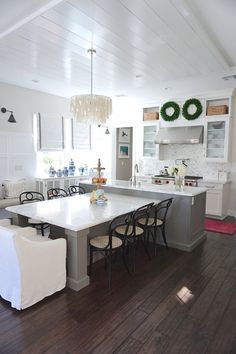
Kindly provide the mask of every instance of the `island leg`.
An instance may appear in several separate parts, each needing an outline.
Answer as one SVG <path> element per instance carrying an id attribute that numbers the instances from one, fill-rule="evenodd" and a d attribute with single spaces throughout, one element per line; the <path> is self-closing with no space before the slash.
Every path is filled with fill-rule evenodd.
<path id="1" fill-rule="evenodd" d="M 87 238 L 89 229 L 82 230 L 77 232 L 66 229 L 65 232 L 67 240 L 67 263 L 68 267 L 67 282 L 67 286 L 76 291 L 78 291 L 85 287 L 89 285 L 89 277 L 87 274 Z"/>

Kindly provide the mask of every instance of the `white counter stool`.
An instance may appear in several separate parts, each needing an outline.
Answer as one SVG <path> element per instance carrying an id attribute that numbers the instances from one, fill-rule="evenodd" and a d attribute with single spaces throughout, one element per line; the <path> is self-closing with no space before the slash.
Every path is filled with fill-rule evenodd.
<path id="1" fill-rule="evenodd" d="M 27 191 L 22 193 L 21 193 L 19 197 L 20 204 L 24 204 L 29 203 L 44 201 L 44 197 L 43 194 L 40 193 L 35 191 Z M 28 220 L 28 224 L 33 227 L 40 230 L 42 235 L 43 237 L 44 235 L 44 230 L 49 227 L 49 224 L 33 218 L 29 218 Z"/>
<path id="2" fill-rule="evenodd" d="M 170 198 L 165 200 L 164 200 L 159 203 L 154 205 L 153 208 L 154 217 L 150 217 L 148 221 L 148 223 L 145 218 L 140 218 L 137 222 L 139 226 L 144 227 L 148 234 L 148 242 L 149 240 L 149 234 L 151 234 L 153 240 L 154 246 L 154 251 L 156 256 L 157 248 L 157 243 L 156 245 L 157 236 L 157 230 L 160 229 L 164 244 L 165 244 L 166 248 L 168 248 L 168 244 L 167 244 L 165 228 L 166 223 L 166 219 L 168 211 L 172 203 L 174 198 Z"/>

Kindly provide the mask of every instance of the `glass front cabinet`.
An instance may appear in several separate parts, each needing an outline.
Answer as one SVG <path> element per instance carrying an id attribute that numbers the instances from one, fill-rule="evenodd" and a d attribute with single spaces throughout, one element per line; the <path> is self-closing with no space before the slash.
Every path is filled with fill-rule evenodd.
<path id="1" fill-rule="evenodd" d="M 143 157 L 152 158 L 157 157 L 158 152 L 157 145 L 156 143 L 155 145 L 155 140 L 157 133 L 158 129 L 158 125 L 156 124 L 150 124 L 146 125 L 143 125 Z"/>
<path id="2" fill-rule="evenodd" d="M 213 162 L 228 162 L 229 158 L 229 129 L 230 117 L 229 116 L 225 117 L 205 117 L 204 138 L 205 143 L 204 148 L 204 156 L 206 161 Z"/>

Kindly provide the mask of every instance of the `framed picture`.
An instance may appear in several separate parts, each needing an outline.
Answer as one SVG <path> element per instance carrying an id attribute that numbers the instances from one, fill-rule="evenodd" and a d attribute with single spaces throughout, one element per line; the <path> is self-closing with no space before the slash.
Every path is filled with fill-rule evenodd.
<path id="1" fill-rule="evenodd" d="M 118 138 L 120 143 L 130 143 L 130 141 L 131 129 L 129 128 L 119 128 L 119 138 Z"/>
<path id="2" fill-rule="evenodd" d="M 128 144 L 119 144 L 118 158 L 129 158 L 130 156 L 130 145 Z"/>

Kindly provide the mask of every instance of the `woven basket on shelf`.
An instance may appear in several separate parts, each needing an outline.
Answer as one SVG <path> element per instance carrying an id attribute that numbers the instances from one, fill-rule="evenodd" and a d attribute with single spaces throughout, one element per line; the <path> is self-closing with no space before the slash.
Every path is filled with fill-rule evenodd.
<path id="1" fill-rule="evenodd" d="M 159 118 L 159 112 L 146 112 L 145 114 L 144 112 L 143 119 L 145 121 L 154 120 L 158 120 Z"/>
<path id="2" fill-rule="evenodd" d="M 227 114 L 228 112 L 228 106 L 226 105 L 219 105 L 217 106 L 209 106 L 207 109 L 207 113 L 208 117 L 210 115 L 220 115 Z"/>

